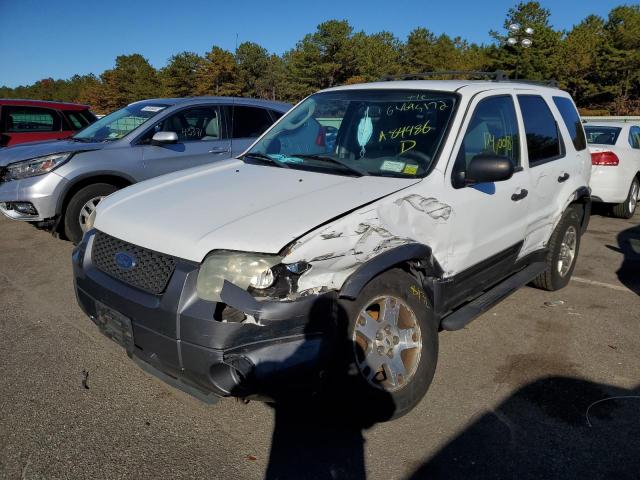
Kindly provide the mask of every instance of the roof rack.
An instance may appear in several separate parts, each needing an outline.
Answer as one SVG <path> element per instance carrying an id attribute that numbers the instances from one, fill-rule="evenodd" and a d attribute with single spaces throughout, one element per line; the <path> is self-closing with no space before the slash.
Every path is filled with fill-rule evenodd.
<path id="1" fill-rule="evenodd" d="M 485 79 L 497 82 L 512 82 L 525 83 L 548 86 L 558 88 L 558 83 L 555 79 L 545 81 L 522 79 L 509 79 L 507 73 L 502 70 L 497 70 L 492 72 L 486 71 L 449 70 L 451 71 L 433 71 L 399 75 L 388 75 L 383 77 L 378 81 L 411 80 L 418 80 L 427 79 L 435 77 L 472 77 L 468 79 Z"/>

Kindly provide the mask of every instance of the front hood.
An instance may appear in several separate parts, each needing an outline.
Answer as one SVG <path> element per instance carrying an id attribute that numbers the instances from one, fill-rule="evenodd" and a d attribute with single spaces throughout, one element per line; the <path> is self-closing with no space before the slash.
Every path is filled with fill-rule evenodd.
<path id="1" fill-rule="evenodd" d="M 421 179 L 404 179 L 367 176 L 357 178 L 267 166 L 246 164 L 236 159 L 170 174 L 131 186 L 108 197 L 98 206 L 95 228 L 125 241 L 174 256 L 199 262 L 212 250 L 221 249 L 267 253 L 277 253 L 290 242 L 320 225 L 351 210 L 414 184 Z"/>
<path id="2" fill-rule="evenodd" d="M 7 147 L 0 150 L 0 166 L 5 166 L 12 163 L 52 154 L 67 152 L 73 152 L 102 149 L 106 144 L 104 143 L 89 143 L 77 142 L 69 140 L 52 140 L 54 141 L 33 142 Z"/>

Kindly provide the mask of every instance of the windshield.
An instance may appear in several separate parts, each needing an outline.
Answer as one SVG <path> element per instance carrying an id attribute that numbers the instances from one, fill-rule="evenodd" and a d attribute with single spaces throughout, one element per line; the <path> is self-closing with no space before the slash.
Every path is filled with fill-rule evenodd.
<path id="1" fill-rule="evenodd" d="M 587 138 L 587 142 L 590 144 L 596 144 L 613 145 L 615 144 L 621 130 L 622 129 L 618 127 L 585 125 L 584 127 Z"/>
<path id="2" fill-rule="evenodd" d="M 76 134 L 73 138 L 79 140 L 100 142 L 117 140 L 123 137 L 149 120 L 168 107 L 167 105 L 134 104 L 114 112 L 102 118 Z"/>
<path id="3" fill-rule="evenodd" d="M 430 91 L 400 90 L 345 90 L 315 94 L 308 98 L 287 114 L 273 129 L 263 136 L 245 156 L 245 160 L 255 159 L 275 165 L 345 174 L 408 177 L 424 176 L 430 168 L 451 119 L 457 99 L 456 94 Z"/>

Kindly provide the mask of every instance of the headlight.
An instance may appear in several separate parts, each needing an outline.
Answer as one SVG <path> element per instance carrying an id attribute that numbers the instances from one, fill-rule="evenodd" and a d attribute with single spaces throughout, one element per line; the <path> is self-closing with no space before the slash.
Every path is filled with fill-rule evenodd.
<path id="1" fill-rule="evenodd" d="M 44 156 L 11 164 L 7 166 L 6 180 L 15 180 L 44 174 L 49 172 L 60 166 L 70 158 L 73 152 L 68 152 Z"/>
<path id="2" fill-rule="evenodd" d="M 207 256 L 200 267 L 197 282 L 197 292 L 199 297 L 203 299 L 217 302 L 221 301 L 220 294 L 225 279 L 241 288 L 246 289 L 250 286 L 257 289 L 267 288 L 273 284 L 274 276 L 271 267 L 280 263 L 283 258 L 275 255 L 266 255 L 251 253 L 224 251 L 216 251 Z"/>

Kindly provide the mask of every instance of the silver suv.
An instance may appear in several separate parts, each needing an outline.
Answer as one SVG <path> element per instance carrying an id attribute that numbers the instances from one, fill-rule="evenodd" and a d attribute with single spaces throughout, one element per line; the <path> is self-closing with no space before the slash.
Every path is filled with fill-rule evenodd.
<path id="1" fill-rule="evenodd" d="M 59 232 L 75 243 L 79 242 L 86 228 L 86 221 L 97 205 L 103 198 L 119 189 L 140 181 L 170 172 L 229 158 L 242 152 L 290 108 L 290 104 L 252 99 L 213 97 L 172 99 L 153 99 L 136 102 L 101 119 L 68 139 L 26 144 L 4 149 L 0 154 L 0 212 L 12 219 L 25 221 Z"/>

